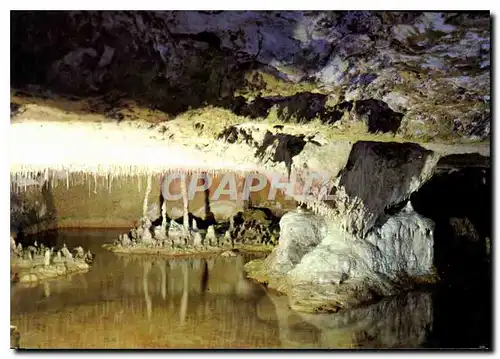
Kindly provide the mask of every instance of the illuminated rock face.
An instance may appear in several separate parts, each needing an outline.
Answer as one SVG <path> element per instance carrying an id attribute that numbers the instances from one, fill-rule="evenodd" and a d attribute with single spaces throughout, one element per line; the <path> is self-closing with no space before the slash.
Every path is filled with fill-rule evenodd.
<path id="1" fill-rule="evenodd" d="M 15 87 L 32 84 L 50 87 L 65 93 L 99 94 L 117 89 L 129 96 L 139 97 L 171 114 L 209 105 L 223 106 L 250 117 L 265 117 L 271 105 L 278 105 L 280 118 L 285 120 L 293 114 L 302 122 L 319 116 L 326 122 L 336 122 L 348 111 L 354 121 L 362 121 L 382 132 L 397 132 L 408 137 L 425 139 L 453 137 L 479 139 L 488 138 L 490 131 L 490 17 L 489 12 L 477 13 L 330 11 L 169 11 L 107 12 L 74 11 L 70 12 L 12 12 L 12 80 Z M 120 121 L 119 115 L 114 112 L 109 115 Z"/>
<path id="2" fill-rule="evenodd" d="M 270 278 L 269 284 L 288 294 L 292 309 L 309 312 L 336 311 L 341 308 L 351 308 L 381 296 L 392 295 L 421 283 L 430 283 L 434 281 L 433 255 L 433 241 L 434 222 L 418 214 L 407 201 L 411 194 L 430 178 L 439 159 L 432 152 L 411 144 L 359 142 L 354 145 L 346 166 L 339 175 L 337 185 L 332 191 L 333 195 L 326 202 L 316 202 L 311 206 L 316 214 L 302 210 L 287 213 L 280 221 L 281 232 L 278 246 L 257 271 L 249 270 L 252 277 L 258 271 Z"/>
<path id="3" fill-rule="evenodd" d="M 366 239 L 357 237 L 338 228 L 333 222 L 326 227 L 323 218 L 310 213 L 290 212 L 282 218 L 279 245 L 262 265 L 267 271 L 268 276 L 283 283 L 279 288 L 288 294 L 292 309 L 311 313 L 316 312 L 335 312 L 342 308 L 352 308 L 382 296 L 392 295 L 404 290 L 410 289 L 419 283 L 432 283 L 434 274 L 433 267 L 433 236 L 434 222 L 408 209 L 388 219 L 386 223 L 370 232 Z"/>

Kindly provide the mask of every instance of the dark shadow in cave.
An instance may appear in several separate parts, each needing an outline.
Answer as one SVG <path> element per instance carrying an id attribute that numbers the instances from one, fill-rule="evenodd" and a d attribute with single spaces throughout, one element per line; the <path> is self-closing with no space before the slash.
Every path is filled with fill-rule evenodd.
<path id="1" fill-rule="evenodd" d="M 16 232 L 16 242 L 21 243 L 24 248 L 29 245 L 33 245 L 36 240 L 38 244 L 43 243 L 46 247 L 55 246 L 54 237 L 57 236 L 57 229 L 51 229 L 42 231 L 33 236 L 29 234 L 31 228 L 38 226 L 53 228 L 57 228 L 57 213 L 54 202 L 51 183 L 54 179 L 46 181 L 40 186 L 35 184 L 28 187 L 27 191 L 23 191 L 16 193 L 11 191 L 10 196 L 11 200 L 10 207 L 10 226 L 11 232 Z M 36 199 L 29 198 L 34 195 Z M 43 175 L 39 173 L 39 178 Z M 39 192 L 34 189 L 39 189 Z"/>
<path id="2" fill-rule="evenodd" d="M 492 234 L 491 169 L 482 167 L 475 167 L 450 169 L 450 162 L 456 162 L 454 158 L 445 158 L 438 165 L 438 171 L 420 190 L 412 194 L 411 201 L 413 208 L 421 214 L 433 220 L 436 225 L 434 235 L 434 265 L 440 276 L 440 288 L 434 294 L 434 326 L 426 345 L 430 347 L 454 347 L 459 342 L 463 348 L 492 347 L 492 280 L 491 254 L 486 241 L 492 242 Z M 473 155 L 462 155 L 461 164 L 468 161 L 470 165 L 478 159 Z"/>

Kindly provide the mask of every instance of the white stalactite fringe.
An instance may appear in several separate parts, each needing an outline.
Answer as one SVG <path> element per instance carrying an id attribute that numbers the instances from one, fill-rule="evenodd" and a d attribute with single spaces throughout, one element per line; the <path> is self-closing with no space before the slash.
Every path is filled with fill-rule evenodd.
<path id="1" fill-rule="evenodd" d="M 180 167 L 159 163 L 140 165 L 111 164 L 105 165 L 92 162 L 65 164 L 48 164 L 44 163 L 26 164 L 19 164 L 13 160 L 10 165 L 10 173 L 19 173 L 22 178 L 26 178 L 27 172 L 37 172 L 52 171 L 52 175 L 56 172 L 61 173 L 67 171 L 71 174 L 78 173 L 90 174 L 104 176 L 110 173 L 116 176 L 125 176 L 129 177 L 152 174 L 151 173 L 163 175 L 167 173 L 181 173 L 192 174 L 205 172 L 215 176 L 220 173 L 222 174 L 230 172 L 244 176 L 247 174 L 258 173 L 265 169 L 255 165 L 245 165 L 232 163 L 222 164 L 214 164 L 214 167 L 206 166 L 190 166 Z"/>
<path id="2" fill-rule="evenodd" d="M 151 191 L 152 185 L 152 175 L 151 173 L 148 177 L 146 190 L 143 207 L 143 215 L 145 219 L 147 217 L 148 205 L 148 197 Z"/>

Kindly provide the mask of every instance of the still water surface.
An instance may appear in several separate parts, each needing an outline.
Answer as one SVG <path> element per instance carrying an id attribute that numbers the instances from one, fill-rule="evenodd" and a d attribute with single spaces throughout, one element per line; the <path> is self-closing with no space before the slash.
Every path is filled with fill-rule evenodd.
<path id="1" fill-rule="evenodd" d="M 32 286 L 16 284 L 11 287 L 11 324 L 18 326 L 21 336 L 21 348 L 390 348 L 398 347 L 415 348 L 430 346 L 445 347 L 480 347 L 482 337 L 468 344 L 441 337 L 437 331 L 447 331 L 445 314 L 443 323 L 436 323 L 436 295 L 428 292 L 415 292 L 387 299 L 367 307 L 335 314 L 311 315 L 290 312 L 287 298 L 267 291 L 260 285 L 247 280 L 244 275 L 243 266 L 252 256 L 191 258 L 170 259 L 158 256 L 128 255 L 113 254 L 101 249 L 101 244 L 112 242 L 123 230 L 67 230 L 47 235 L 45 239 L 61 245 L 65 242 L 70 248 L 79 245 L 92 250 L 97 256 L 90 272 Z"/>

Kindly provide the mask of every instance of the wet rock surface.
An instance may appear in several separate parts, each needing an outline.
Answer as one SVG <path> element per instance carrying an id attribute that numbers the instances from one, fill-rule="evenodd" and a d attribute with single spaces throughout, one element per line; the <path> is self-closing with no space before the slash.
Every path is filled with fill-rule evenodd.
<path id="1" fill-rule="evenodd" d="M 295 117 L 300 123 L 318 117 L 335 123 L 339 116 L 337 105 L 350 102 L 354 109 L 351 114 L 368 124 L 370 130 L 397 132 L 408 138 L 431 139 L 488 139 L 490 132 L 490 13 L 329 11 L 296 11 L 292 12 L 234 11 L 211 12 L 193 11 L 109 11 L 34 12 L 18 11 L 11 15 L 13 45 L 11 58 L 13 87 L 25 87 L 29 84 L 47 86 L 61 93 L 87 94 L 102 94 L 117 90 L 126 96 L 144 100 L 149 106 L 162 109 L 169 114 L 177 114 L 191 108 L 200 108 L 207 104 L 226 107 L 251 118 L 264 116 L 274 105 L 283 121 Z M 109 116 L 121 121 L 120 111 L 109 108 Z M 46 24 L 57 24 L 57 31 Z"/>

